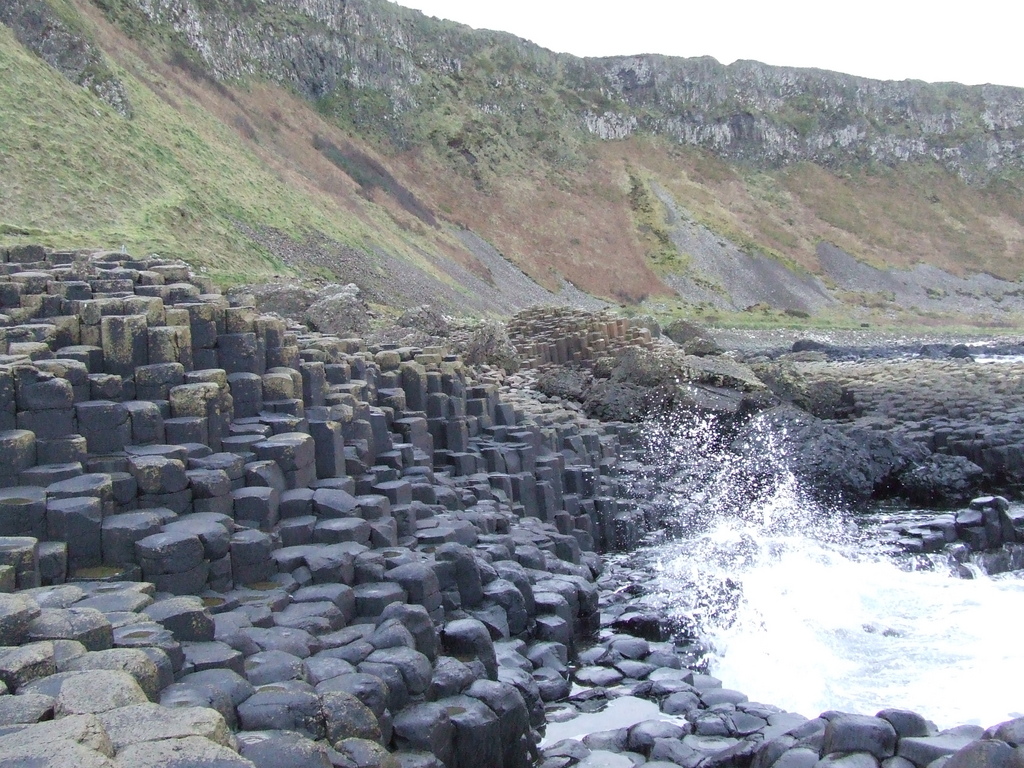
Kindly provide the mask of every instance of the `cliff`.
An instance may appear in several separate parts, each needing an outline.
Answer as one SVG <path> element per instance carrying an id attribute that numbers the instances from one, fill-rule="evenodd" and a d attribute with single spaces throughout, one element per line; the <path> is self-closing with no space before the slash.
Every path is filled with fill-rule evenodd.
<path id="1" fill-rule="evenodd" d="M 771 167 L 804 160 L 831 167 L 875 161 L 889 164 L 918 159 L 932 160 L 974 182 L 1024 168 L 1024 90 L 1010 87 L 878 81 L 826 71 L 775 67 L 747 60 L 724 66 L 710 58 L 683 59 L 653 55 L 591 59 L 556 54 L 511 35 L 482 31 L 427 17 L 384 0 L 282 0 L 259 4 L 242 0 L 214 3 L 197 0 L 99 0 L 113 15 L 141 13 L 149 24 L 173 30 L 219 79 L 265 76 L 293 87 L 312 101 L 326 102 L 361 128 L 383 133 L 402 143 L 444 138 L 435 132 L 452 103 L 496 126 L 513 120 L 518 127 L 500 133 L 526 138 L 540 126 L 542 144 L 561 132 L 584 132 L 610 141 L 645 132 L 708 149 L 723 157 Z M 562 150 L 571 151 L 571 138 L 562 135 Z"/>
<path id="2" fill-rule="evenodd" d="M 518 37 L 433 19 L 385 0 L 13 0 L 2 18 L 20 42 L 77 84 L 101 92 L 39 39 L 25 19 L 45 8 L 74 33 L 74 45 L 105 66 L 124 97 L 108 101 L 146 138 L 152 122 L 181 117 L 200 143 L 186 152 L 191 190 L 172 205 L 192 222 L 202 213 L 195 196 L 220 220 L 218 231 L 201 243 L 172 214 L 146 218 L 198 264 L 226 273 L 212 254 L 218 247 L 233 256 L 230 280 L 253 263 L 285 272 L 314 265 L 334 278 L 356 280 L 345 259 L 386 275 L 392 258 L 428 274 L 434 295 L 440 283 L 477 295 L 482 283 L 501 288 L 500 263 L 508 263 L 554 293 L 570 285 L 615 302 L 688 302 L 716 312 L 762 308 L 845 315 L 898 312 L 1015 315 L 1024 255 L 1024 89 L 881 81 L 822 71 L 655 56 L 582 59 L 546 50 Z M 61 218 L 53 212 L 39 225 L 38 207 L 12 198 L 9 229 L 58 234 Z M 238 200 L 238 185 L 201 158 L 230 155 L 232 171 L 250 182 L 266 173 L 273 183 L 253 182 L 254 199 Z M 171 155 L 186 149 L 160 139 L 154 143 Z M 127 239 L 146 240 L 145 231 L 132 229 Z M 156 152 L 158 177 L 167 155 Z"/>

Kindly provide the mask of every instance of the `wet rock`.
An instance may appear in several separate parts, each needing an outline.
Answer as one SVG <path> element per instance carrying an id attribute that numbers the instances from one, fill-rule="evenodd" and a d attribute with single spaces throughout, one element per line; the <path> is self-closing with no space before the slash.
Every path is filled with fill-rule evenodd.
<path id="1" fill-rule="evenodd" d="M 394 721 L 394 742 L 399 749 L 404 750 L 428 752 L 436 757 L 447 766 L 454 766 L 455 754 L 455 726 L 446 706 L 440 703 L 435 702 L 411 705 L 396 715 Z"/>
<path id="2" fill-rule="evenodd" d="M 577 764 L 577 768 L 632 768 L 635 764 L 628 756 L 609 751 L 595 749 L 586 757 Z"/>
<path id="3" fill-rule="evenodd" d="M 684 715 L 699 708 L 700 706 L 700 699 L 696 693 L 689 691 L 679 691 L 669 695 L 662 701 L 661 706 L 662 711 L 669 715 Z"/>
<path id="4" fill-rule="evenodd" d="M 480 765 L 500 765 L 502 761 L 502 751 L 501 732 L 496 715 L 481 701 L 467 696 L 457 696 L 441 700 L 436 703 L 445 709 L 454 727 L 455 733 L 452 765 L 468 768 Z"/>
<path id="5" fill-rule="evenodd" d="M 969 733 L 944 732 L 934 736 L 922 737 L 908 737 L 900 739 L 896 754 L 919 766 L 926 766 L 942 757 L 955 753 L 976 739 L 977 735 Z"/>
<path id="6" fill-rule="evenodd" d="M 281 683 L 277 683 L 263 687 L 237 707 L 238 716 L 241 727 L 246 730 L 294 730 L 305 734 L 314 739 L 323 738 L 325 734 L 325 727 L 323 714 L 318 696 L 311 691 Z"/>
<path id="7" fill-rule="evenodd" d="M 629 728 L 626 746 L 629 750 L 648 755 L 658 739 L 679 739 L 687 734 L 688 730 L 676 724 L 660 720 L 647 720 Z"/>
<path id="8" fill-rule="evenodd" d="M 1024 718 L 1017 718 L 1012 720 L 1006 721 L 993 726 L 985 731 L 984 738 L 989 739 L 994 739 L 1003 741 L 1014 747 L 1019 747 L 1024 746 Z"/>
<path id="9" fill-rule="evenodd" d="M 435 663 L 427 695 L 429 700 L 436 700 L 460 694 L 476 680 L 475 676 L 470 668 L 455 658 L 447 656 L 440 656 Z"/>
<path id="10" fill-rule="evenodd" d="M 1019 768 L 1024 765 L 1024 749 L 1014 748 L 1010 745 L 1001 741 L 984 739 L 975 741 L 954 753 L 942 768 Z"/>
<path id="11" fill-rule="evenodd" d="M 449 622 L 444 626 L 441 634 L 442 646 L 447 653 L 459 659 L 475 659 L 481 662 L 488 677 L 494 680 L 497 674 L 497 662 L 493 642 L 485 625 L 476 619 L 462 619 Z"/>
<path id="12" fill-rule="evenodd" d="M 952 506 L 965 503 L 976 494 L 984 473 L 983 469 L 963 456 L 952 456 L 936 453 L 900 474 L 899 480 L 905 494 L 912 503 L 945 506 Z"/>
<path id="13" fill-rule="evenodd" d="M 533 678 L 538 689 L 540 697 L 544 702 L 560 701 L 569 695 L 571 687 L 569 681 L 554 669 L 543 667 L 534 671 Z"/>
<path id="14" fill-rule="evenodd" d="M 298 733 L 287 731 L 248 731 L 240 734 L 238 738 L 239 754 L 258 768 L 331 768 L 332 764 L 325 745 L 310 740 Z"/>
<path id="15" fill-rule="evenodd" d="M 876 716 L 889 722 L 895 730 L 899 738 L 928 736 L 931 732 L 928 722 L 919 714 L 908 710 L 892 709 L 879 711 Z"/>
<path id="16" fill-rule="evenodd" d="M 574 676 L 577 682 L 584 685 L 607 687 L 616 685 L 622 681 L 624 677 L 622 673 L 610 668 L 596 667 L 587 667 L 577 670 Z"/>

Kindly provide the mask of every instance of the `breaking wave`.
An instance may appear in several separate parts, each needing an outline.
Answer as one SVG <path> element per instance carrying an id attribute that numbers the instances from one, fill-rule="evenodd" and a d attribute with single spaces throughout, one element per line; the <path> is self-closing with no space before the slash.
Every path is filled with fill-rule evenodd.
<path id="1" fill-rule="evenodd" d="M 881 546 L 871 511 L 823 506 L 804 490 L 786 465 L 783 435 L 758 434 L 755 451 L 734 452 L 716 423 L 708 420 L 651 426 L 647 432 L 655 467 L 651 499 L 668 522 L 669 537 L 644 553 L 655 573 L 651 597 L 676 624 L 701 638 L 708 671 L 755 700 L 812 716 L 829 709 L 868 714 L 889 707 L 912 708 L 944 727 L 965 723 L 988 725 L 1019 715 L 1024 707 L 1024 645 L 1019 642 L 1020 617 L 1024 615 L 1024 581 L 1019 573 L 997 578 L 958 579 L 942 559 L 926 561 L 896 555 Z"/>

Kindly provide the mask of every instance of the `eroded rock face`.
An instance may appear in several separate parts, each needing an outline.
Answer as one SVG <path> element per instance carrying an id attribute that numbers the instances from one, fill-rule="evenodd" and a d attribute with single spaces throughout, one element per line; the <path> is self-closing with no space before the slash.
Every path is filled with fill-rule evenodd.
<path id="1" fill-rule="evenodd" d="M 664 335 L 682 347 L 684 353 L 690 355 L 703 356 L 719 354 L 723 351 L 718 344 L 705 329 L 698 325 L 682 319 L 676 319 L 664 329 Z"/>
<path id="2" fill-rule="evenodd" d="M 479 50 L 496 45 L 518 68 L 520 76 L 492 84 L 491 102 L 498 114 L 513 114 L 523 100 L 524 82 L 581 94 L 578 104 L 609 103 L 603 111 L 562 102 L 551 107 L 551 124 L 562 122 L 603 140 L 619 140 L 635 134 L 654 133 L 731 158 L 764 165 L 811 161 L 828 167 L 869 159 L 885 163 L 930 159 L 968 179 L 982 179 L 1020 165 L 1020 148 L 1024 138 L 1024 110 L 1018 89 L 988 85 L 978 87 L 873 80 L 817 70 L 775 67 L 747 60 L 725 66 L 709 57 L 624 56 L 565 61 L 524 41 L 451 27 L 403 9 L 366 2 L 307 0 L 292 5 L 316 33 L 268 41 L 265 22 L 259 14 L 239 14 L 230 6 L 212 5 L 191 0 L 135 0 L 140 12 L 152 22 L 168 25 L 184 38 L 218 78 L 244 77 L 254 70 L 294 87 L 312 100 L 347 89 L 356 94 L 348 106 L 355 121 L 405 145 L 416 140 L 409 115 L 426 116 L 431 109 L 422 89 L 441 78 L 450 84 Z M 566 141 L 560 151 L 573 152 Z"/>
<path id="3" fill-rule="evenodd" d="M 301 322 L 309 308 L 318 298 L 316 291 L 293 283 L 269 283 L 244 286 L 232 290 L 227 294 L 232 300 L 241 299 L 243 304 L 249 303 L 245 297 L 251 297 L 251 303 L 260 312 L 272 313 Z"/>
<path id="4" fill-rule="evenodd" d="M 758 414 L 741 428 L 734 449 L 755 457 L 766 450 L 765 441 L 780 435 L 784 436 L 780 447 L 788 467 L 809 487 L 833 501 L 857 502 L 882 497 L 903 495 L 916 502 L 948 507 L 965 503 L 978 493 L 982 476 L 982 469 L 963 457 L 933 453 L 898 431 L 883 431 L 864 426 L 845 424 L 819 419 L 791 405 L 781 405 Z"/>
<path id="5" fill-rule="evenodd" d="M 605 373 L 605 378 L 596 381 L 585 393 L 585 408 L 590 415 L 604 419 L 636 421 L 680 411 L 718 416 L 731 420 L 770 404 L 767 390 L 746 365 L 717 356 L 708 357 L 680 354 L 676 347 L 669 345 L 650 350 L 640 347 L 626 348 L 605 366 L 595 366 L 595 374 Z"/>
<path id="6" fill-rule="evenodd" d="M 520 363 L 518 352 L 511 342 L 503 324 L 487 321 L 471 332 L 463 350 L 463 356 L 467 363 L 478 365 L 490 365 L 501 368 L 507 372 L 513 372 L 519 369 Z"/>
<path id="7" fill-rule="evenodd" d="M 0 22 L 10 27 L 20 42 L 34 52 L 71 82 L 88 90 L 124 117 L 132 117 L 132 107 L 124 86 L 107 64 L 98 48 L 78 30 L 73 29 L 43 0 L 10 0 L 0 7 Z"/>
<path id="8" fill-rule="evenodd" d="M 368 306 L 359 296 L 359 288 L 353 284 L 327 286 L 318 292 L 316 301 L 309 306 L 304 315 L 304 319 L 313 329 L 323 333 L 346 336 L 360 335 L 369 329 L 372 314 Z"/>

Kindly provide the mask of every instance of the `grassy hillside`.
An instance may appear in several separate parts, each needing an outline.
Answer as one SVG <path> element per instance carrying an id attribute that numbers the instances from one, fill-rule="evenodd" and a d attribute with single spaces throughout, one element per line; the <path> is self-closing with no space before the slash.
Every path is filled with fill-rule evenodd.
<path id="1" fill-rule="evenodd" d="M 262 227 L 279 231 L 297 242 L 320 235 L 364 252 L 380 247 L 414 260 L 419 249 L 449 244 L 450 238 L 408 231 L 397 225 L 403 218 L 372 202 L 372 193 L 361 195 L 358 182 L 313 147 L 314 136 L 332 144 L 345 145 L 350 138 L 289 93 L 257 84 L 229 89 L 209 79 L 185 58 L 172 52 L 146 50 L 107 24 L 90 7 L 82 5 L 84 25 L 104 50 L 117 52 L 107 59 L 125 86 L 133 108 L 132 119 L 122 117 L 88 91 L 74 85 L 16 42 L 9 29 L 0 25 L 0 178 L 0 232 L 5 241 L 37 241 L 56 247 L 125 247 L 134 252 L 155 252 L 184 258 L 226 282 L 295 271 L 246 233 Z"/>
<path id="2" fill-rule="evenodd" d="M 383 95 L 338 76 L 331 91 L 313 99 L 276 70 L 244 77 L 215 76 L 181 33 L 147 23 L 129 0 L 60 0 L 63 14 L 73 13 L 76 27 L 103 55 L 104 63 L 123 85 L 132 109 L 128 119 L 47 64 L 0 28 L 0 241 L 42 242 L 57 247 L 118 247 L 183 257 L 223 282 L 247 281 L 279 274 L 358 281 L 365 270 L 385 270 L 385 253 L 468 296 L 466 274 L 491 282 L 490 269 L 456 237 L 458 228 L 471 228 L 540 284 L 556 291 L 564 281 L 617 303 L 672 302 L 671 275 L 693 269 L 691 255 L 677 250 L 668 234 L 669 214 L 655 193 L 668 194 L 685 214 L 740 250 L 766 254 L 801 273 L 819 273 L 817 245 L 829 241 L 866 263 L 885 268 L 930 264 L 959 276 L 979 272 L 1014 281 L 1024 278 L 1024 197 L 1019 173 L 1012 169 L 972 184 L 933 161 L 846 164 L 831 169 L 809 161 L 768 165 L 724 159 L 708 149 L 681 145 L 669 136 L 634 131 L 620 140 L 601 140 L 568 117 L 577 109 L 600 111 L 611 104 L 591 69 L 568 57 L 555 57 L 506 36 L 432 22 L 414 12 L 397 9 L 407 48 L 392 61 L 387 17 L 350 44 L 352 66 L 380 63 L 359 76 L 393 90 Z M 292 41 L 317 32 L 309 18 L 291 12 L 262 21 L 265 32 Z M 397 74 L 429 54 L 452 59 L 406 92 Z M 426 33 L 439 35 L 434 55 L 423 46 Z M 381 129 L 390 113 L 401 127 Z"/>

